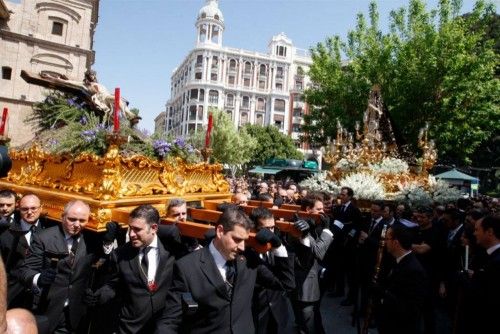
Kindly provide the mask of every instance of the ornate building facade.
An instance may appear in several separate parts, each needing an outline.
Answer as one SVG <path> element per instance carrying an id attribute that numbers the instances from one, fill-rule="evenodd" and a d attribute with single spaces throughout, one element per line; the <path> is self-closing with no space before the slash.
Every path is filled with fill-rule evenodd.
<path id="1" fill-rule="evenodd" d="M 298 141 L 304 114 L 307 108 L 302 99 L 303 89 L 310 83 L 306 73 L 312 61 L 307 51 L 295 47 L 290 39 L 283 33 L 273 36 L 269 44 L 268 53 L 262 53 L 223 46 L 224 18 L 216 0 L 207 0 L 205 5 L 199 11 L 196 22 L 196 46 L 171 75 L 171 97 L 166 106 L 166 111 L 155 118 L 155 131 L 177 135 L 185 135 L 189 133 L 202 130 L 208 121 L 208 111 L 213 108 L 226 111 L 237 127 L 248 123 L 264 125 L 275 125 L 282 132 L 288 134 Z"/>
<path id="2" fill-rule="evenodd" d="M 32 130 L 24 121 L 31 112 L 33 103 L 41 101 L 45 98 L 43 87 L 26 83 L 20 76 L 21 71 L 25 70 L 34 73 L 46 73 L 54 75 L 63 75 L 70 80 L 82 81 L 86 70 L 94 63 L 93 38 L 98 19 L 99 0 L 32 0 L 10 1 L 0 0 L 0 58 L 1 73 L 0 84 L 0 108 L 9 107 L 9 117 L 7 125 L 7 134 L 11 139 L 13 145 L 21 144 L 31 139 L 34 135 Z"/>

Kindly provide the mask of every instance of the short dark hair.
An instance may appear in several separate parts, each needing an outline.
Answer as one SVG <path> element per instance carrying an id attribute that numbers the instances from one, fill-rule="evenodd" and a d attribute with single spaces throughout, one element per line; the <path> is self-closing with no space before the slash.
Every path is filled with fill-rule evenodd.
<path id="1" fill-rule="evenodd" d="M 261 201 L 265 201 L 266 202 L 270 200 L 273 200 L 273 198 L 271 194 L 267 193 L 261 193 L 260 195 L 259 193 L 257 200 Z"/>
<path id="2" fill-rule="evenodd" d="M 14 197 L 14 199 L 17 199 L 17 194 L 13 191 L 9 189 L 4 189 L 0 190 L 0 198 L 7 198 Z"/>
<path id="3" fill-rule="evenodd" d="M 500 215 L 496 214 L 494 215 L 490 215 L 483 217 L 480 224 L 481 224 L 482 229 L 486 231 L 486 230 L 490 228 L 492 229 L 494 234 L 497 239 L 500 239 Z"/>
<path id="4" fill-rule="evenodd" d="M 383 201 L 377 200 L 375 201 L 374 201 L 370 204 L 377 206 L 382 210 L 384 209 L 384 205 L 385 206 Z"/>
<path id="5" fill-rule="evenodd" d="M 306 197 L 301 200 L 301 210 L 305 211 L 308 208 L 313 208 L 316 202 L 318 201 L 323 202 L 324 199 L 321 193 L 313 193 L 306 196 Z"/>
<path id="6" fill-rule="evenodd" d="M 150 205 L 145 205 L 145 204 L 139 206 L 132 210 L 128 217 L 131 219 L 145 219 L 146 223 L 151 226 L 151 225 L 160 223 L 160 217 L 159 213 L 157 209 Z"/>
<path id="7" fill-rule="evenodd" d="M 170 209 L 174 207 L 178 207 L 183 205 L 187 203 L 186 202 L 184 199 L 180 198 L 174 198 L 169 200 L 167 207 L 167 214 L 169 213 Z"/>
<path id="8" fill-rule="evenodd" d="M 394 203 L 390 202 L 384 202 L 383 209 L 387 208 L 385 207 L 389 208 L 389 211 L 394 214 L 395 212 L 395 207 Z"/>
<path id="9" fill-rule="evenodd" d="M 273 214 L 272 213 L 268 208 L 262 207 L 258 207 L 256 208 L 255 208 L 251 211 L 250 218 L 256 226 L 259 226 L 259 220 L 264 219 L 274 218 Z"/>
<path id="10" fill-rule="evenodd" d="M 217 221 L 216 226 L 222 225 L 224 232 L 228 232 L 234 230 L 235 225 L 241 226 L 247 230 L 253 228 L 252 222 L 246 214 L 240 210 L 232 207 L 229 207 L 224 210 L 222 214 Z"/>
<path id="11" fill-rule="evenodd" d="M 424 214 L 429 217 L 432 217 L 433 215 L 433 211 L 431 207 L 425 206 L 421 206 L 416 209 L 416 211 L 417 213 Z"/>
<path id="12" fill-rule="evenodd" d="M 487 212 L 485 210 L 481 209 L 474 209 L 470 211 L 466 214 L 469 216 L 475 221 L 476 221 L 486 216 Z"/>
<path id="13" fill-rule="evenodd" d="M 402 223 L 397 222 L 390 226 L 390 228 L 392 231 L 392 237 L 394 240 L 398 240 L 402 248 L 406 250 L 410 250 L 413 242 L 414 236 L 414 232 L 409 228 L 402 224 Z"/>
<path id="14" fill-rule="evenodd" d="M 455 208 L 447 208 L 444 212 L 444 214 L 450 216 L 450 218 L 454 221 L 460 221 L 461 217 L 459 210 Z"/>
<path id="15" fill-rule="evenodd" d="M 352 198 L 354 196 L 354 192 L 352 188 L 345 186 L 346 187 L 342 187 L 341 189 L 342 190 L 340 191 L 345 190 L 347 191 L 347 195 Z"/>

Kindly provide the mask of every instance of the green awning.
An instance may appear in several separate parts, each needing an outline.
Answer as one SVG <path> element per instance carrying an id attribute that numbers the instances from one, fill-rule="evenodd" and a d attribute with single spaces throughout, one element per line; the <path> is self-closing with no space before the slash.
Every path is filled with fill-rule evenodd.
<path id="1" fill-rule="evenodd" d="M 270 174 L 274 175 L 281 171 L 282 171 L 282 169 L 274 168 L 266 168 L 258 166 L 248 171 L 249 173 L 266 174 Z"/>

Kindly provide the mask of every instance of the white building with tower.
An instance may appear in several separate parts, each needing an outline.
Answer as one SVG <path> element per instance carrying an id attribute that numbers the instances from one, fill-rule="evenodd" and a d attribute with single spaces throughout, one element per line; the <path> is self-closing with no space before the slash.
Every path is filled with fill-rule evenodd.
<path id="1" fill-rule="evenodd" d="M 237 127 L 248 123 L 264 125 L 275 125 L 282 132 L 290 135 L 293 139 L 298 140 L 303 122 L 303 116 L 308 110 L 302 99 L 303 89 L 310 83 L 306 73 L 312 61 L 307 50 L 296 48 L 288 37 L 283 33 L 274 36 L 269 43 L 267 53 L 262 53 L 223 46 L 223 39 L 225 27 L 223 14 L 219 8 L 217 0 L 207 0 L 205 5 L 199 11 L 196 22 L 196 46 L 174 71 L 171 77 L 171 96 L 167 103 L 165 111 L 155 118 L 155 131 L 178 135 L 185 135 L 197 131 L 202 131 L 208 122 L 208 112 L 213 107 L 228 113 Z"/>

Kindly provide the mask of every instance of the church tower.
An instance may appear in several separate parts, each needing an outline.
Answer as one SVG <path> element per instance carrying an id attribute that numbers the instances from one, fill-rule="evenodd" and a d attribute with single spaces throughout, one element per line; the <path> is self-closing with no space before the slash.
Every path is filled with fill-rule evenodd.
<path id="1" fill-rule="evenodd" d="M 197 46 L 204 46 L 209 45 L 218 46 L 222 46 L 222 40 L 224 28 L 224 19 L 222 13 L 218 7 L 218 0 L 206 0 L 205 6 L 200 9 L 197 19 L 196 23 L 197 33 Z"/>

